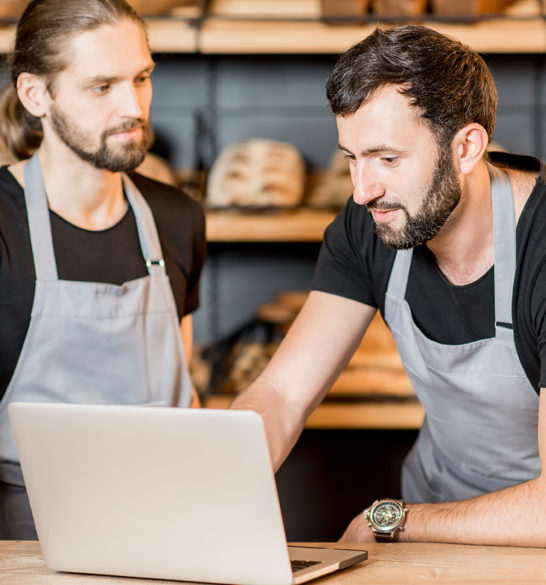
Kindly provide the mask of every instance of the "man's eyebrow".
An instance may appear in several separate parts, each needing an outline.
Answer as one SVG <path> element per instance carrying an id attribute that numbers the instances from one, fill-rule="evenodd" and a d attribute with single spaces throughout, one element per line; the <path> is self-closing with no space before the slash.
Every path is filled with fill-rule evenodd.
<path id="1" fill-rule="evenodd" d="M 88 78 L 84 80 L 84 85 L 90 86 L 107 83 L 112 83 L 116 81 L 120 77 L 113 76 L 97 75 Z"/>
<path id="2" fill-rule="evenodd" d="M 121 79 L 121 76 L 96 75 L 88 78 L 84 80 L 84 85 L 91 86 L 101 84 L 110 84 L 115 82 Z M 134 76 L 137 77 L 141 75 L 150 74 L 152 73 L 155 67 L 155 63 L 151 63 L 151 64 L 140 71 Z"/>
<path id="3" fill-rule="evenodd" d="M 368 156 L 373 155 L 378 153 L 382 153 L 386 152 L 396 154 L 404 154 L 406 151 L 387 145 L 380 145 L 368 148 L 364 150 L 359 153 L 363 156 Z M 338 144 L 338 148 L 343 151 L 352 154 L 351 151 L 339 143 Z"/>
<path id="4" fill-rule="evenodd" d="M 156 63 L 152 61 L 152 62 L 139 73 L 141 74 L 152 73 L 156 66 Z"/>

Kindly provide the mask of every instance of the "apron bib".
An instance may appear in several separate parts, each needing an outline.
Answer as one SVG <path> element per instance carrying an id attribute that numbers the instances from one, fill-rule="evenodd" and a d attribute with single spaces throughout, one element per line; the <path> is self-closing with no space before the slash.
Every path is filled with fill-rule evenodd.
<path id="1" fill-rule="evenodd" d="M 135 216 L 142 253 L 147 265 L 148 275 L 120 285 L 58 280 L 47 201 L 37 152 L 25 166 L 25 197 L 32 250 L 36 274 L 35 292 L 29 328 L 13 375 L 0 405 L 0 486 L 10 490 L 10 498 L 5 498 L 0 511 L 0 538 L 21 538 L 20 527 L 13 518 L 18 516 L 29 530 L 33 530 L 32 522 L 7 411 L 10 402 L 20 401 L 176 406 L 189 407 L 192 397 L 192 387 L 187 367 L 175 302 L 165 267 L 155 223 L 148 204 L 127 176 L 123 176 L 126 195 Z M 17 504 L 12 493 L 18 487 L 22 495 L 20 514 L 16 513 Z M 4 518 L 6 534 L 2 535 L 2 514 Z"/>
<path id="2" fill-rule="evenodd" d="M 538 476 L 540 471 L 538 452 L 538 396 L 528 380 L 518 358 L 513 336 L 511 303 L 516 261 L 515 220 L 510 182 L 503 171 L 488 164 L 491 179 L 495 256 L 494 273 L 495 337 L 459 345 L 443 345 L 427 338 L 413 321 L 411 310 L 404 297 L 412 260 L 412 250 L 401 250 L 397 252 L 387 288 L 385 307 L 385 319 L 392 333 L 406 370 L 418 397 L 427 412 L 417 440 L 405 461 L 402 470 L 402 494 L 407 503 L 450 501 L 465 499 L 526 481 Z"/>

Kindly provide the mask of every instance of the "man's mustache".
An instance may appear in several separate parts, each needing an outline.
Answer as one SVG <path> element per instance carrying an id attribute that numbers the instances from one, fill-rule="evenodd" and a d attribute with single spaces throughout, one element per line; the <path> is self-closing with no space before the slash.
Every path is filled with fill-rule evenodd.
<path id="1" fill-rule="evenodd" d="M 143 119 L 133 119 L 122 123 L 115 127 L 110 128 L 103 133 L 103 136 L 106 137 L 115 134 L 130 131 L 139 128 L 146 130 L 149 125 L 147 121 Z"/>
<path id="2" fill-rule="evenodd" d="M 370 211 L 375 209 L 376 210 L 391 210 L 396 208 L 405 209 L 404 205 L 398 202 L 387 202 L 379 200 L 373 200 L 366 204 L 366 208 Z"/>

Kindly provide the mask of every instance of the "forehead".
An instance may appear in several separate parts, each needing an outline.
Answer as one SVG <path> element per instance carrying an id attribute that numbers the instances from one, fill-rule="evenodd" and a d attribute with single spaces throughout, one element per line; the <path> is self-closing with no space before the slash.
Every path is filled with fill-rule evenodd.
<path id="1" fill-rule="evenodd" d="M 433 134 L 417 108 L 411 106 L 409 98 L 401 93 L 397 86 L 385 86 L 375 91 L 370 98 L 353 114 L 346 116 L 337 116 L 336 120 L 339 134 L 340 144 L 347 147 L 358 139 L 361 148 L 369 148 L 376 144 L 391 145 L 395 147 L 407 146 L 414 142 L 427 143 L 434 140 Z"/>
<path id="2" fill-rule="evenodd" d="M 64 49 L 69 56 L 68 67 L 62 72 L 76 79 L 84 79 L 90 77 L 120 77 L 133 75 L 149 67 L 153 64 L 144 27 L 140 23 L 127 19 L 123 19 L 117 23 L 104 25 L 92 30 L 75 35 L 69 39 Z"/>

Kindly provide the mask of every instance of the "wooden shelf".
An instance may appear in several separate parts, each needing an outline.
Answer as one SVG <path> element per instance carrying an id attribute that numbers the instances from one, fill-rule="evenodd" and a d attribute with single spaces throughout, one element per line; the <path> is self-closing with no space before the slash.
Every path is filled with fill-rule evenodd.
<path id="1" fill-rule="evenodd" d="M 15 26 L 10 25 L 0 27 L 0 53 L 10 53 L 13 49 L 13 45 L 15 37 Z"/>
<path id="2" fill-rule="evenodd" d="M 238 53 L 299 53 L 334 54 L 341 53 L 372 32 L 381 20 L 379 16 L 369 15 L 368 20 L 348 19 L 344 22 L 328 23 L 322 20 L 320 2 L 316 0 L 260 0 L 212 0 L 201 28 L 199 50 L 203 53 L 233 54 Z M 411 17 L 399 17 L 398 22 L 419 22 L 446 34 L 453 35 L 479 52 L 500 53 L 541 53 L 546 51 L 546 23 L 543 5 L 539 0 L 519 0 L 505 9 L 502 16 L 480 18 L 475 14 L 476 22 L 469 22 L 469 14 L 464 18 L 465 24 L 457 23 L 455 17 L 424 14 Z M 383 18 L 390 23 L 396 22 L 396 17 L 391 16 Z"/>
<path id="3" fill-rule="evenodd" d="M 290 3 L 290 10 L 286 2 L 253 2 L 249 0 L 213 0 L 207 17 L 203 22 L 199 43 L 201 53 L 269 53 L 273 54 L 294 53 L 336 54 L 342 52 L 372 32 L 378 24 L 378 19 L 372 16 L 364 22 L 327 23 L 321 20 L 320 3 L 316 0 L 298 0 Z M 425 14 L 413 17 L 412 21 L 417 21 L 446 34 L 454 36 L 478 51 L 492 53 L 541 53 L 546 51 L 546 20 L 538 0 L 521 0 L 506 9 L 503 15 L 496 18 L 487 18 L 471 23 L 462 24 L 447 16 L 442 19 Z M 408 17 L 400 17 L 400 23 L 409 22 Z M 390 17 L 388 21 L 394 23 L 395 18 Z"/>
<path id="4" fill-rule="evenodd" d="M 278 54 L 289 53 L 336 54 L 344 51 L 371 33 L 376 28 L 376 23 L 359 25 L 330 25 L 319 22 L 288 22 L 229 20 L 216 20 L 212 18 L 204 22 L 200 36 L 200 52 L 205 53 L 232 54 Z M 426 26 L 455 37 L 480 52 L 489 53 L 546 53 L 546 20 L 539 18 L 526 20 L 514 20 L 506 19 L 488 20 L 472 24 L 462 24 L 438 22 L 423 22 Z"/>
<path id="5" fill-rule="evenodd" d="M 189 20 L 177 18 L 158 18 L 148 21 L 148 36 L 151 48 L 154 53 L 195 53 L 199 52 L 198 43 L 198 28 Z M 15 37 L 15 25 L 8 25 L 0 26 L 0 53 L 12 53 Z"/>
<path id="6" fill-rule="evenodd" d="M 146 18 L 152 50 L 158 53 L 250 54 L 339 54 L 371 33 L 378 23 L 374 18 L 363 23 L 329 24 L 321 21 L 318 0 L 302 0 L 281 3 L 273 0 L 258 3 L 254 0 L 214 0 L 205 16 L 189 8 L 174 9 L 171 14 Z M 539 0 L 521 0 L 507 10 L 503 17 L 484 19 L 474 23 L 455 23 L 447 18 L 434 20 L 426 14 L 414 19 L 436 30 L 456 37 L 476 50 L 485 53 L 546 53 L 546 14 L 541 14 Z M 15 27 L 12 23 L 0 27 L 0 54 L 12 51 Z"/>
<path id="7" fill-rule="evenodd" d="M 361 400 L 341 401 L 343 400 L 330 401 L 326 400 L 316 408 L 307 421 L 305 428 L 310 429 L 394 429 L 411 430 L 421 428 L 424 416 L 424 409 L 416 399 L 398 400 L 385 399 L 381 400 L 361 398 Z M 203 407 L 218 409 L 227 408 L 232 401 L 234 397 L 227 395 L 210 395 L 203 400 Z"/>
<path id="8" fill-rule="evenodd" d="M 148 38 L 153 52 L 158 53 L 194 53 L 198 52 L 198 29 L 187 21 L 176 19 L 163 19 L 149 22 L 148 27 Z"/>
<path id="9" fill-rule="evenodd" d="M 207 211 L 207 241 L 212 242 L 320 242 L 325 228 L 334 218 L 336 214 L 334 211 L 327 211 L 302 208 L 293 210 L 255 212 L 237 211 Z"/>

